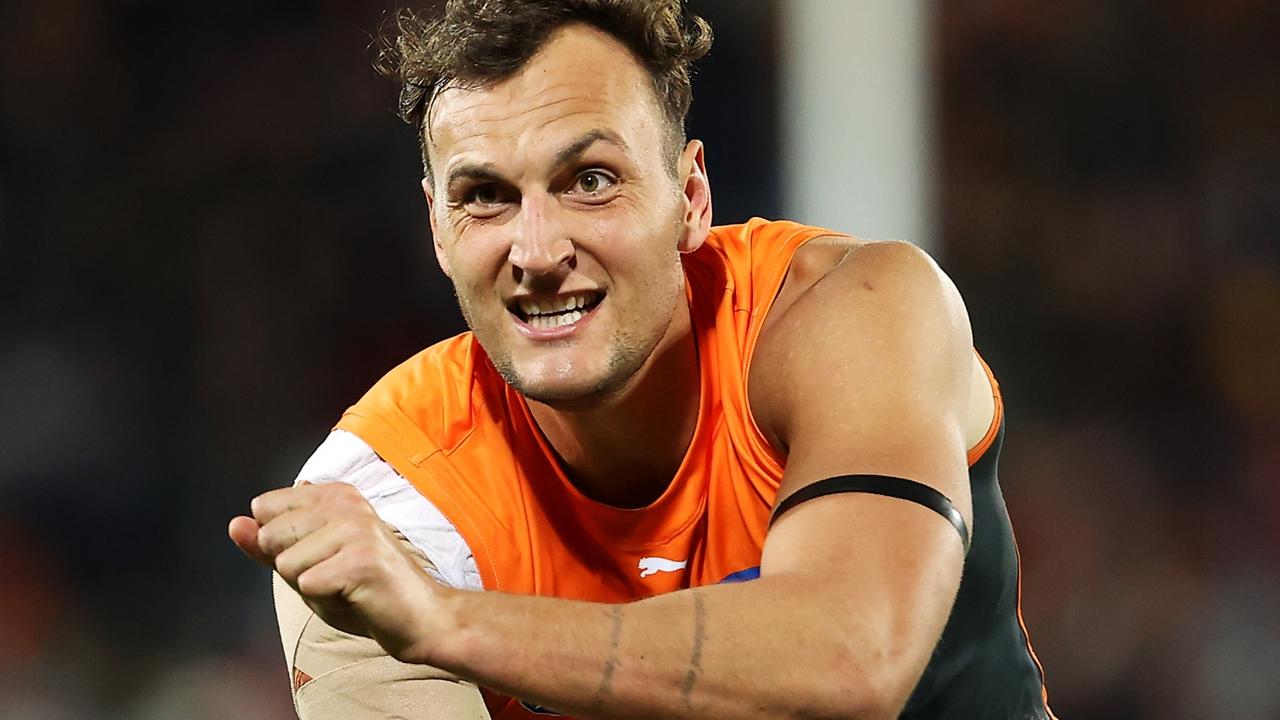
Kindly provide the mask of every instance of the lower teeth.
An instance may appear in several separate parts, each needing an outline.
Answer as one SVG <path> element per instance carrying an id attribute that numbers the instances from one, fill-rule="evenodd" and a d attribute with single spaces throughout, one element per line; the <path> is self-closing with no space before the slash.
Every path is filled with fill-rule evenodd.
<path id="1" fill-rule="evenodd" d="M 578 322 L 582 318 L 584 314 L 581 310 L 576 310 L 566 313 L 554 315 L 540 315 L 531 317 L 528 322 L 529 325 L 537 329 L 551 329 L 568 325 Z"/>

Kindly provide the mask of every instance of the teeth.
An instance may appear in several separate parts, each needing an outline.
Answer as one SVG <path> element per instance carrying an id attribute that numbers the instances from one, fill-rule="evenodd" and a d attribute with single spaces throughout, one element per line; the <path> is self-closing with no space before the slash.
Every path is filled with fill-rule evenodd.
<path id="1" fill-rule="evenodd" d="M 584 315 L 580 310 L 570 312 L 558 315 L 534 315 L 527 321 L 530 326 L 536 329 L 543 330 L 547 330 L 572 324 L 581 320 Z"/>
<path id="2" fill-rule="evenodd" d="M 518 309 L 531 321 L 541 316 L 573 310 L 579 310 L 587 304 L 590 297 L 590 293 L 576 293 L 576 294 L 539 301 L 531 299 L 523 299 L 518 302 Z"/>

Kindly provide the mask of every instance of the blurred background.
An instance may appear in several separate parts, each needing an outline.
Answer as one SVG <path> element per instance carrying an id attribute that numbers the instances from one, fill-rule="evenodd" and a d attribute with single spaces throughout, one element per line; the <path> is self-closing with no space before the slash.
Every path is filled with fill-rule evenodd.
<path id="1" fill-rule="evenodd" d="M 691 133 L 706 140 L 718 222 L 788 216 L 871 237 L 903 236 L 931 249 L 969 302 L 977 346 L 1001 378 L 1010 420 L 1001 475 L 1023 559 L 1023 611 L 1060 718 L 1280 719 L 1280 240 L 1280 42 L 1280 5 L 1262 0 L 951 0 L 692 0 L 717 30 L 717 43 L 697 75 Z M 174 3 L 149 0 L 6 1 L 0 8 L 0 718 L 292 718 L 266 573 L 240 557 L 225 536 L 226 521 L 260 491 L 286 484 L 348 403 L 399 360 L 463 327 L 431 254 L 413 131 L 393 117 L 395 87 L 370 70 L 368 45 L 390 1 Z"/>

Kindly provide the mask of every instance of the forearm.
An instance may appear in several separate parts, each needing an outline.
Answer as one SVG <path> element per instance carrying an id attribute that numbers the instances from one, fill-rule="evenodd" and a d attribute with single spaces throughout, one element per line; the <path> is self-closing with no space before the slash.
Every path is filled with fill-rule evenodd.
<path id="1" fill-rule="evenodd" d="M 877 669 L 891 660 L 883 653 L 889 628 L 849 626 L 856 621 L 855 609 L 832 593 L 830 581 L 787 577 L 687 590 L 627 604 L 609 605 L 493 593 L 460 593 L 448 599 L 451 629 L 433 645 L 428 662 L 515 696 L 582 718 L 655 718 L 880 717 L 885 705 Z M 857 633 L 865 642 L 849 641 Z"/>

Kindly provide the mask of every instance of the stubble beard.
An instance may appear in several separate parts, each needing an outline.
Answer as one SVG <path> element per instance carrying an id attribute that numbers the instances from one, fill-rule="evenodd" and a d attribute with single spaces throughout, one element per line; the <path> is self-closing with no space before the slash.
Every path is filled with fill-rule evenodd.
<path id="1" fill-rule="evenodd" d="M 530 400 L 561 410 L 585 410 L 600 406 L 619 394 L 642 367 L 649 353 L 637 345 L 634 338 L 627 337 L 626 333 L 619 331 L 610 341 L 609 356 L 605 369 L 595 382 L 585 387 L 547 387 L 531 382 L 519 374 L 509 356 L 504 354 L 501 358 L 490 357 L 496 369 L 508 384 Z"/>
<path id="2" fill-rule="evenodd" d="M 466 322 L 494 367 L 507 384 L 530 400 L 561 410 L 586 410 L 601 406 L 623 392 L 637 375 L 668 331 L 679 299 L 679 292 L 673 294 L 666 312 L 659 314 L 668 320 L 654 331 L 650 337 L 637 337 L 625 328 L 618 328 L 611 337 L 607 351 L 609 356 L 604 370 L 595 382 L 585 387 L 546 387 L 521 375 L 511 355 L 496 337 L 501 332 L 494 328 L 492 333 L 476 322 L 467 302 L 459 295 L 459 306 Z"/>
<path id="3" fill-rule="evenodd" d="M 676 248 L 682 220 L 678 215 L 671 222 L 672 241 L 670 245 L 671 261 L 670 293 L 663 308 L 656 307 L 657 303 L 641 307 L 636 312 L 653 312 L 666 320 L 659 326 L 655 327 L 648 337 L 636 336 L 626 325 L 616 329 L 607 348 L 609 356 L 605 371 L 594 383 L 587 387 L 553 389 L 540 386 L 521 376 L 511 355 L 500 342 L 501 329 L 496 325 L 487 329 L 475 321 L 476 314 L 471 312 L 470 303 L 454 283 L 454 292 L 464 319 L 494 367 L 507 384 L 530 400 L 564 411 L 588 410 L 605 404 L 626 390 L 669 331 L 678 305 L 684 293 L 684 267 Z M 619 318 L 624 323 L 628 318 Z M 502 320 L 509 321 L 504 315 Z"/>

